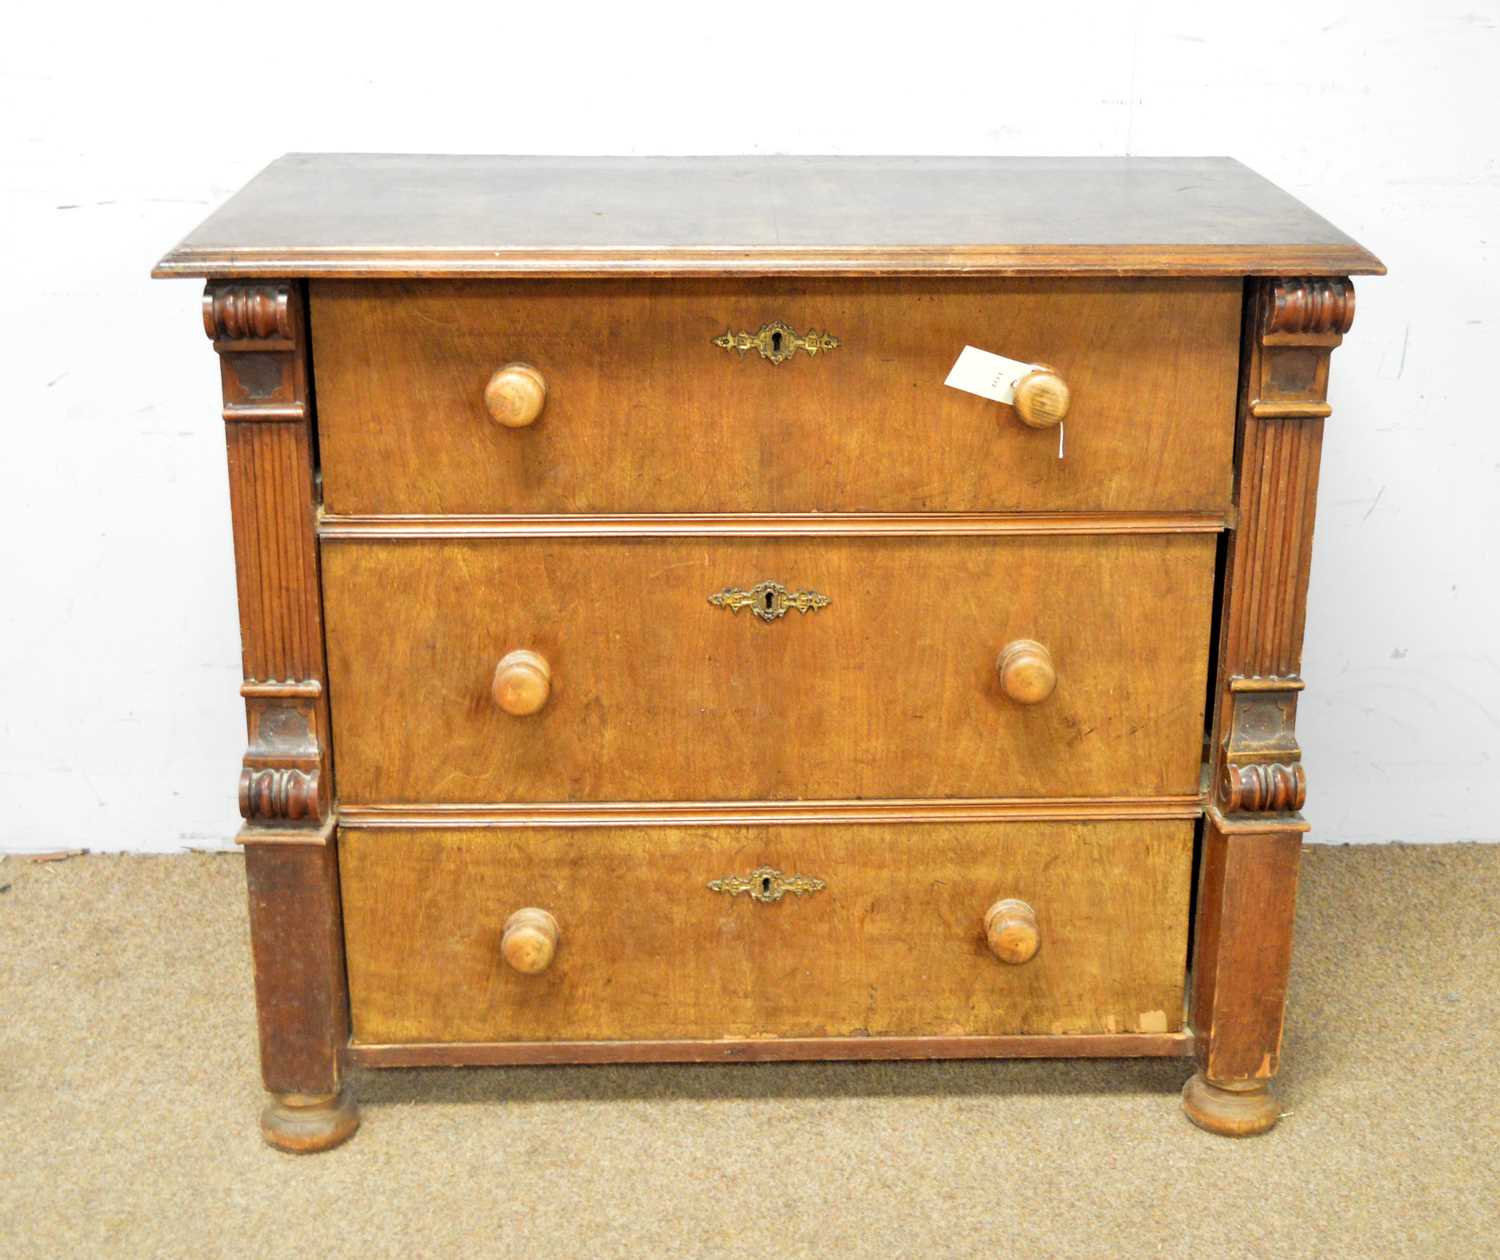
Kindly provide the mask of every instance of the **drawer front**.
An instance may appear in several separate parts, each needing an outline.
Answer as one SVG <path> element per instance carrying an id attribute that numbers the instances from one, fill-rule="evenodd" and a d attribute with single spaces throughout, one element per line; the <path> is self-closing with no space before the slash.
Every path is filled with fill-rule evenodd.
<path id="1" fill-rule="evenodd" d="M 1197 794 L 1202 746 L 1215 540 L 1214 534 L 1087 537 L 750 539 L 571 538 L 372 541 L 324 540 L 323 569 L 330 691 L 341 798 L 347 803 L 437 803 Z M 1038 703 L 1017 703 L 995 668 L 1003 648 L 1017 641 L 1038 641 L 1051 657 L 1056 688 Z M 536 671 L 550 669 L 550 690 L 540 710 L 521 717 L 498 708 L 493 692 L 498 661 L 518 650 L 538 656 L 515 673 L 519 690 L 535 699 Z M 710 601 L 727 588 L 749 593 L 765 580 L 827 605 L 768 619 Z"/>
<path id="2" fill-rule="evenodd" d="M 325 505 L 338 514 L 629 513 L 759 511 L 1223 510 L 1229 502 L 1242 285 L 1236 280 L 829 281 L 790 282 L 314 282 L 311 311 Z M 943 383 L 961 348 L 970 345 L 1058 370 L 1072 391 L 1062 459 L 1058 431 L 1023 426 L 1013 409 L 947 387 Z M 531 363 L 546 384 L 544 410 L 528 428 L 506 428 L 490 419 L 483 396 L 492 373 L 509 362 Z M 778 319 L 803 338 L 812 330 L 836 336 L 839 346 L 779 361 L 715 344 L 726 332 L 754 334 Z"/>
<path id="3" fill-rule="evenodd" d="M 357 1042 L 1114 1033 L 1175 1031 L 1181 1028 L 1193 827 L 1190 820 L 1087 823 L 602 829 L 489 829 L 421 831 L 341 828 L 340 865 L 354 1034 Z M 544 971 L 523 974 L 505 962 L 501 943 L 510 915 L 526 906 L 547 910 L 557 926 L 556 950 Z M 1004 964 L 988 947 L 985 924 L 987 908 L 1004 899 L 1020 900 L 1033 911 L 1037 949 L 1027 962 Z M 735 879 L 779 890 L 780 900 L 755 900 Z"/>

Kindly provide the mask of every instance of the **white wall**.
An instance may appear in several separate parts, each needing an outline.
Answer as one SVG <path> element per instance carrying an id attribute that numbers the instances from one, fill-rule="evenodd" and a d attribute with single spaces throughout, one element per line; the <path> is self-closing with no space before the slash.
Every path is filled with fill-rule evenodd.
<path id="1" fill-rule="evenodd" d="M 1493 121 L 1500 68 L 1500 3 L 1176 4 L 678 6 L 399 6 L 383 12 L 340 5 L 24 6 L 11 14 L 0 60 L 0 172 L 5 266 L 0 301 L 6 407 L 0 502 L 0 849 L 172 849 L 229 843 L 243 735 L 231 549 L 215 358 L 198 326 L 198 283 L 147 281 L 153 260 L 270 159 L 287 150 L 567 153 L 814 153 L 1233 154 L 1292 191 L 1385 258 L 1392 276 L 1361 281 L 1355 331 L 1335 356 L 1299 729 L 1312 779 L 1309 813 L 1320 841 L 1497 839 L 1488 804 L 1500 767 L 1500 610 L 1496 567 L 1500 434 L 1493 387 L 1500 320 L 1500 150 Z"/>

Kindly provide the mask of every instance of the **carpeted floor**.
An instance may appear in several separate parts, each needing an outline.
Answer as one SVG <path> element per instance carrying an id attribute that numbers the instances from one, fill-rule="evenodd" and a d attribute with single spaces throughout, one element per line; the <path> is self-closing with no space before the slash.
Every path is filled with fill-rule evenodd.
<path id="1" fill-rule="evenodd" d="M 241 860 L 231 855 L 0 862 L 0 1256 L 515 1256 L 543 1260 L 621 1256 L 974 1257 L 1045 1256 L 1492 1256 L 1500 1254 L 1500 928 L 1500 846 L 1308 848 L 1281 1094 L 1288 1113 L 1272 1135 L 1236 1142 L 1200 1133 L 1181 1116 L 1176 1095 L 1189 1069 L 1179 1061 L 593 1067 L 362 1073 L 354 1078 L 365 1126 L 348 1146 L 316 1157 L 288 1157 L 262 1146 Z"/>

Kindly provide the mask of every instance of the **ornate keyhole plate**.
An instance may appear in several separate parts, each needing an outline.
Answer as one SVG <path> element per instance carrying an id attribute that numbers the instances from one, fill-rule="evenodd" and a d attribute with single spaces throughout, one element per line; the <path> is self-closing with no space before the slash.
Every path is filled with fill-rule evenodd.
<path id="1" fill-rule="evenodd" d="M 746 894 L 756 901 L 766 904 L 777 902 L 787 895 L 810 895 L 826 887 L 825 880 L 799 875 L 786 875 L 774 868 L 762 865 L 745 875 L 733 875 L 709 881 L 707 886 L 710 890 L 732 896 Z"/>
<path id="2" fill-rule="evenodd" d="M 713 339 L 713 343 L 728 351 L 737 351 L 741 356 L 753 349 L 776 366 L 790 358 L 800 349 L 812 357 L 839 347 L 841 341 L 831 334 L 811 328 L 804 337 L 784 321 L 776 320 L 765 324 L 755 333 L 745 331 L 735 332 L 731 329 Z"/>
<path id="3" fill-rule="evenodd" d="M 717 607 L 726 608 L 735 613 L 748 608 L 756 617 L 765 622 L 778 620 L 794 609 L 804 614 L 827 607 L 831 602 L 828 596 L 809 590 L 791 591 L 779 582 L 763 581 L 748 589 L 728 588 L 709 597 L 709 602 Z"/>

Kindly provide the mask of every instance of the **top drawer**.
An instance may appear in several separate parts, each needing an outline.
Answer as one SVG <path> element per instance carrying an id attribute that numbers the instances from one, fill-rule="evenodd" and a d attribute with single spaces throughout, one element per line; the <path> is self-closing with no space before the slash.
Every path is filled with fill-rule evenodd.
<path id="1" fill-rule="evenodd" d="M 312 282 L 309 290 L 325 508 L 335 514 L 1089 511 L 1222 511 L 1230 500 L 1241 290 L 1239 280 L 905 280 L 729 281 Z M 1011 408 L 945 387 L 944 379 L 965 344 L 1056 368 L 1072 391 L 1061 459 L 1057 430 L 1026 428 Z M 535 366 L 547 385 L 544 409 L 528 428 L 504 428 L 489 417 L 483 394 L 494 370 L 517 360 Z M 786 325 L 778 351 L 815 329 L 839 342 L 812 355 L 798 348 L 782 361 L 719 345 L 726 332 L 754 334 L 778 319 Z"/>

